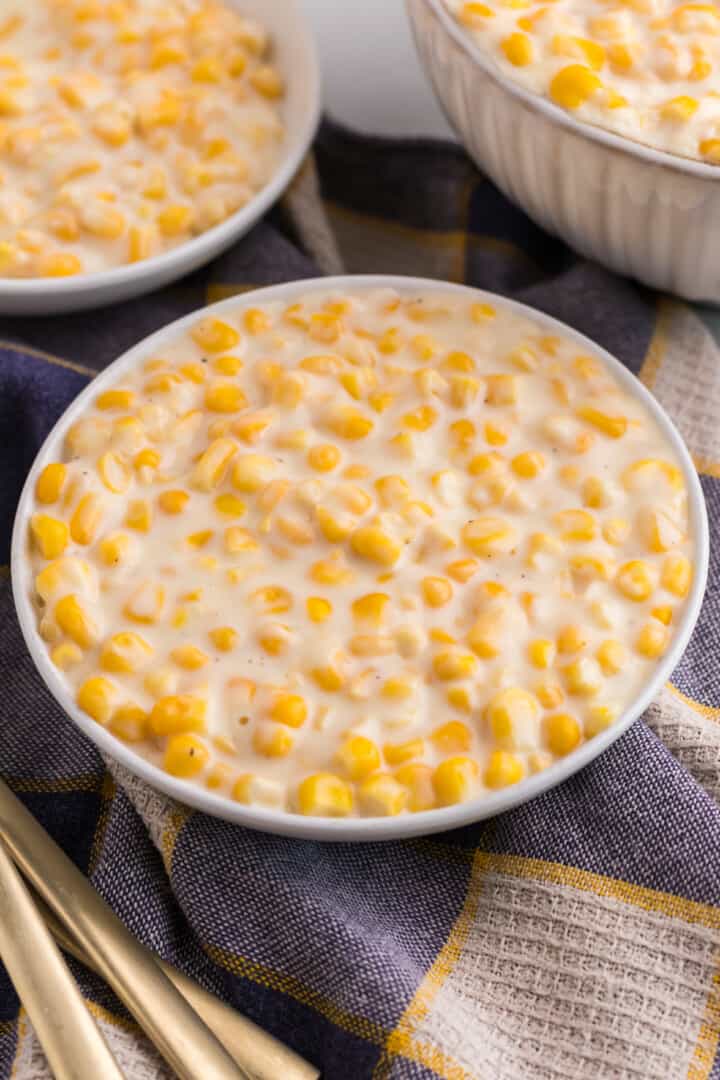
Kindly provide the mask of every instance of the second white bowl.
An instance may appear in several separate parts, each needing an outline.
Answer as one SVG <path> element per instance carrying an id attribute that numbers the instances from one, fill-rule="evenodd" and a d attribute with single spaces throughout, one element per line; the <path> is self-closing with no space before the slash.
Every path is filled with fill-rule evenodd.
<path id="1" fill-rule="evenodd" d="M 46 315 L 78 311 L 114 303 L 153 291 L 187 274 L 210 261 L 244 235 L 280 197 L 293 178 L 312 143 L 320 116 L 320 78 L 315 46 L 306 21 L 296 0 L 226 0 L 246 16 L 258 19 L 271 34 L 278 67 L 286 81 L 286 94 L 281 110 L 285 131 L 281 160 L 268 183 L 244 207 L 216 226 L 180 245 L 146 260 L 97 272 L 62 278 L 9 279 L 0 277 L 0 315 Z"/>
<path id="2" fill-rule="evenodd" d="M 471 156 L 500 189 L 545 229 L 560 236 L 579 252 L 648 285 L 693 300 L 720 303 L 720 248 L 716 241 L 720 223 L 720 168 L 657 151 L 577 120 L 552 103 L 503 77 L 490 55 L 485 54 L 449 13 L 443 0 L 405 0 L 420 56 L 444 109 Z"/>

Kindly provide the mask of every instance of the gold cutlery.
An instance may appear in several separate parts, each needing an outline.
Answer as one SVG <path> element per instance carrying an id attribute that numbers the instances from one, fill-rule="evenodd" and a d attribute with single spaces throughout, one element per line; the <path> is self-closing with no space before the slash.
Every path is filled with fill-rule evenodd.
<path id="1" fill-rule="evenodd" d="M 231 1075 L 263 1080 L 317 1080 L 320 1071 L 269 1034 L 206 991 L 174 967 L 160 960 L 133 937 L 84 877 L 2 780 L 0 780 L 0 836 L 4 837 L 15 861 L 33 886 L 38 912 L 61 947 L 96 972 L 118 991 L 117 978 L 132 978 L 133 1001 L 146 972 L 162 976 L 186 1009 L 181 1016 L 173 1012 L 174 1000 L 164 995 L 159 1009 L 146 988 L 143 1000 L 156 1007 L 155 1028 L 159 1023 L 169 1040 L 188 1011 L 196 1023 L 209 1029 L 238 1066 Z M 194 1074 L 184 1072 L 181 1076 L 195 1075 L 203 1080 L 227 1075 L 204 1070 L 202 1058 L 194 1057 L 190 1061 L 201 1070 Z M 156 1041 L 146 1015 L 133 1013 L 164 1056 L 164 1049 Z M 119 973 L 113 970 L 117 959 L 122 963 Z M 136 965 L 134 971 L 128 971 L 132 962 Z"/>
<path id="2" fill-rule="evenodd" d="M 316 1068 L 252 1022 L 226 1005 L 173 966 L 153 956 L 158 965 L 215 1034 L 238 1064 L 256 1080 L 318 1080 L 320 1073 Z M 40 897 L 34 895 L 35 902 L 51 933 L 62 949 L 90 968 L 94 968 L 86 954 Z"/>
<path id="3" fill-rule="evenodd" d="M 234 1062 L 228 1052 L 144 949 L 4 782 L 0 779 L 0 833 L 15 862 L 49 906 L 65 923 L 84 950 L 97 971 L 115 991 L 165 1059 L 183 1080 L 247 1080 L 247 1073 Z"/>
<path id="4" fill-rule="evenodd" d="M 124 1080 L 114 1058 L 92 1017 L 69 970 L 2 841 L 0 841 L 0 955 L 33 1026 L 56 1080 L 86 1080 L 87 1076 L 101 1077 L 105 1080 Z"/>

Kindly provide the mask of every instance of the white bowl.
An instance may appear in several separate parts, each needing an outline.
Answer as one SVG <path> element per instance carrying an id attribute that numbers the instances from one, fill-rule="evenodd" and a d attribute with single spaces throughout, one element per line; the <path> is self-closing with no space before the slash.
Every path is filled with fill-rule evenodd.
<path id="1" fill-rule="evenodd" d="M 454 19 L 442 0 L 406 0 L 418 50 L 442 106 L 470 155 L 499 188 L 545 229 L 558 235 L 583 254 L 651 286 L 694 300 L 720 303 L 720 168 L 662 152 L 574 119 L 570 114 L 505 77 L 495 62 Z"/>
<path id="2" fill-rule="evenodd" d="M 66 278 L 0 279 L 0 315 L 46 315 L 83 310 L 114 303 L 156 290 L 207 263 L 242 237 L 280 197 L 293 178 L 313 141 L 320 114 L 320 76 L 314 41 L 296 0 L 225 0 L 245 15 L 258 19 L 271 33 L 278 66 L 286 81 L 287 91 L 280 108 L 285 130 L 280 159 L 270 180 L 245 206 L 221 223 L 179 246 L 140 262 Z"/>
<path id="3" fill-rule="evenodd" d="M 27 477 L 17 510 L 12 537 L 11 570 L 14 601 L 24 638 L 38 672 L 61 707 L 100 750 L 161 791 L 197 809 L 238 824 L 279 834 L 320 840 L 365 841 L 406 837 L 443 831 L 486 818 L 524 802 L 566 779 L 609 747 L 649 705 L 679 661 L 698 616 L 704 592 L 708 562 L 708 526 L 702 490 L 691 457 L 674 425 L 645 387 L 620 362 L 584 336 L 545 314 L 494 294 L 434 280 L 377 275 L 337 277 L 298 281 L 257 290 L 215 304 L 203 310 L 219 315 L 280 300 L 289 303 L 310 292 L 392 288 L 403 294 L 454 293 L 509 308 L 547 328 L 548 333 L 570 337 L 583 353 L 591 353 L 606 365 L 626 390 L 642 402 L 672 446 L 681 465 L 689 496 L 690 523 L 695 542 L 694 561 L 696 569 L 693 584 L 668 653 L 661 660 L 643 691 L 615 724 L 553 765 L 511 787 L 454 806 L 395 817 L 331 819 L 252 808 L 173 777 L 137 754 L 78 708 L 48 654 L 47 646 L 38 633 L 36 612 L 32 602 L 33 578 L 27 552 L 28 522 L 33 509 L 35 481 L 47 462 L 59 459 L 66 431 L 102 389 L 116 382 L 122 373 L 158 353 L 198 320 L 197 311 L 156 332 L 124 354 L 96 377 L 68 408 L 48 436 Z"/>

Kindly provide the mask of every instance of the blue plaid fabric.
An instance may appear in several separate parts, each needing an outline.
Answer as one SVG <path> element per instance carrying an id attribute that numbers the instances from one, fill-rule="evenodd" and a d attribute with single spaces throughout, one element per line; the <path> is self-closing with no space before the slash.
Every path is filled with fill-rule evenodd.
<path id="1" fill-rule="evenodd" d="M 499 818 L 431 839 L 373 845 L 324 845 L 257 834 L 173 805 L 106 767 L 98 754 L 49 697 L 23 645 L 13 609 L 7 565 L 0 574 L 0 655 L 4 674 L 0 715 L 0 772 L 140 940 L 315 1063 L 327 1078 L 609 1078 L 720 1078 L 720 673 L 719 548 L 714 542 L 720 515 L 720 361 L 715 341 L 719 317 L 655 295 L 578 257 L 509 204 L 458 149 L 442 142 L 365 139 L 325 124 L 315 147 L 323 204 L 348 271 L 407 273 L 467 282 L 535 306 L 573 325 L 611 351 L 650 386 L 677 420 L 696 458 L 708 504 L 713 542 L 709 588 L 698 627 L 681 664 L 657 703 L 601 758 L 559 788 Z M 214 299 L 255 286 L 317 275 L 317 267 L 299 245 L 297 223 L 278 209 L 215 263 L 160 293 L 98 312 L 44 319 L 3 319 L 0 325 L 0 542 L 6 564 L 13 514 L 25 475 L 47 431 L 92 375 L 149 332 Z M 167 1075 L 120 1004 L 98 978 L 72 963 L 83 992 L 131 1076 Z M 0 1080 L 42 1075 L 42 1062 L 13 987 L 0 967 Z"/>

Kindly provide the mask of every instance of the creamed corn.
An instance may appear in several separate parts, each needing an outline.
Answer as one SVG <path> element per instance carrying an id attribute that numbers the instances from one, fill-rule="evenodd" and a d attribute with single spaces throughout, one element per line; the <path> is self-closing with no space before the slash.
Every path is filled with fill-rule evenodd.
<path id="1" fill-rule="evenodd" d="M 70 276 L 135 262 L 168 250 L 215 226 L 242 207 L 269 180 L 279 160 L 283 129 L 278 108 L 284 91 L 282 76 L 271 61 L 271 44 L 265 28 L 219 0 L 5 0 L 0 17 L 0 277 Z"/>
<path id="2" fill-rule="evenodd" d="M 27 533 L 38 625 L 52 659 L 83 711 L 168 772 L 241 801 L 307 814 L 346 815 L 397 814 L 444 806 L 510 785 L 574 750 L 622 715 L 669 646 L 693 578 L 684 476 L 671 447 L 640 402 L 627 394 L 599 360 L 524 315 L 440 290 L 420 297 L 387 291 L 314 292 L 291 304 L 236 302 L 198 317 L 189 331 L 115 378 L 65 431 L 56 459 L 39 470 Z"/>
<path id="3" fill-rule="evenodd" d="M 477 43 L 493 57 L 504 74 L 527 89 L 545 97 L 581 120 L 669 153 L 720 165 L 720 8 L 716 2 L 660 0 L 489 0 L 481 3 L 470 0 L 445 0 L 448 8 Z"/>

